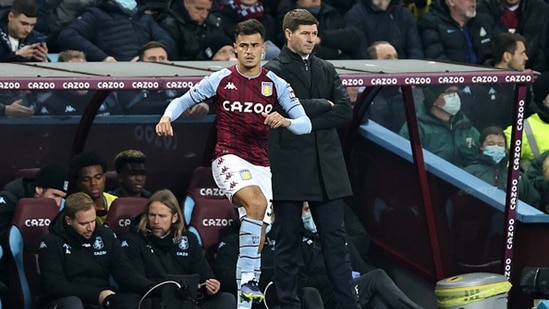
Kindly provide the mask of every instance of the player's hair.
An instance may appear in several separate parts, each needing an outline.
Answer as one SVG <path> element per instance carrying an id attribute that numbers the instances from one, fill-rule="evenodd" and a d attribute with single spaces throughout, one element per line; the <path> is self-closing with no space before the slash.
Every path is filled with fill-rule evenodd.
<path id="1" fill-rule="evenodd" d="M 67 62 L 75 58 L 86 60 L 86 57 L 84 52 L 77 50 L 63 50 L 65 51 L 61 51 L 58 56 L 58 62 Z"/>
<path id="2" fill-rule="evenodd" d="M 292 32 L 296 31 L 301 25 L 317 25 L 319 24 L 318 20 L 314 16 L 314 15 L 305 9 L 293 9 L 285 14 L 283 21 L 282 27 L 283 33 L 287 28 Z"/>
<path id="3" fill-rule="evenodd" d="M 74 219 L 77 212 L 80 211 L 87 211 L 95 207 L 94 201 L 92 200 L 90 196 L 83 192 L 79 192 L 71 194 L 67 197 L 65 201 L 64 212 L 65 216 L 67 216 L 72 219 Z"/>
<path id="4" fill-rule="evenodd" d="M 33 18 L 37 18 L 38 16 L 38 7 L 35 1 L 36 0 L 14 0 L 10 10 L 11 13 L 16 16 L 23 14 L 28 17 Z"/>
<path id="5" fill-rule="evenodd" d="M 146 157 L 144 153 L 138 150 L 133 149 L 129 149 L 121 152 L 116 155 L 114 159 L 115 168 L 116 172 L 120 174 L 126 165 L 132 163 L 145 163 L 146 159 Z"/>
<path id="6" fill-rule="evenodd" d="M 517 42 L 521 42 L 526 46 L 526 40 L 522 35 L 515 33 L 504 32 L 495 37 L 492 47 L 492 52 L 494 59 L 494 64 L 500 63 L 503 59 L 504 52 L 509 52 L 512 54 L 514 54 L 517 48 Z"/>
<path id="7" fill-rule="evenodd" d="M 138 61 L 143 61 L 143 58 L 146 51 L 150 49 L 157 48 L 163 48 L 167 55 L 167 50 L 166 46 L 162 43 L 157 41 L 150 41 L 141 46 L 138 52 Z"/>
<path id="8" fill-rule="evenodd" d="M 235 28 L 235 40 L 236 42 L 236 38 L 240 35 L 252 35 L 258 33 L 259 33 L 262 39 L 265 40 L 265 29 L 263 25 L 258 20 L 254 19 L 249 19 L 238 23 Z"/>
<path id="9" fill-rule="evenodd" d="M 159 202 L 169 208 L 172 214 L 177 214 L 178 218 L 176 222 L 172 224 L 173 237 L 176 243 L 180 242 L 182 237 L 182 233 L 185 231 L 184 218 L 180 207 L 177 199 L 171 191 L 167 189 L 163 189 L 158 191 L 157 191 L 150 197 L 143 214 L 140 219 L 138 226 L 138 230 L 144 235 L 151 233 L 150 227 L 148 221 L 148 216 L 150 209 L 151 205 L 155 202 Z"/>

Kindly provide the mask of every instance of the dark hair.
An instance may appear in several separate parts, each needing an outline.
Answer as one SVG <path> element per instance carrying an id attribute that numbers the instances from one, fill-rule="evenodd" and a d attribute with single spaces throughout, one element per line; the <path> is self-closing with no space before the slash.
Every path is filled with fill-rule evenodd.
<path id="1" fill-rule="evenodd" d="M 525 38 L 521 35 L 516 33 L 503 32 L 494 38 L 492 48 L 492 52 L 494 59 L 494 63 L 496 64 L 502 61 L 504 53 L 507 52 L 514 54 L 517 48 L 517 42 L 522 42 L 525 46 L 526 44 Z"/>
<path id="2" fill-rule="evenodd" d="M 138 61 L 142 61 L 143 59 L 144 54 L 147 50 L 155 48 L 161 48 L 165 50 L 167 55 L 167 50 L 166 46 L 162 43 L 157 41 L 150 41 L 141 46 L 138 52 Z"/>
<path id="3" fill-rule="evenodd" d="M 114 159 L 115 169 L 118 174 L 120 174 L 126 165 L 132 163 L 145 163 L 146 157 L 144 153 L 138 150 L 130 149 L 128 149 L 117 154 Z"/>
<path id="4" fill-rule="evenodd" d="M 265 29 L 263 25 L 258 20 L 254 19 L 249 19 L 238 23 L 235 27 L 235 40 L 236 42 L 236 38 L 240 35 L 252 35 L 258 33 L 260 34 L 263 40 L 265 40 Z"/>
<path id="5" fill-rule="evenodd" d="M 12 13 L 16 16 L 23 14 L 28 17 L 33 18 L 37 18 L 38 16 L 38 7 L 35 1 L 36 0 L 14 0 L 10 10 L 11 14 Z"/>
<path id="6" fill-rule="evenodd" d="M 497 126 L 488 126 L 481 131 L 479 138 L 479 145 L 482 145 L 486 138 L 490 135 L 498 135 L 503 136 L 505 143 L 507 143 L 506 137 L 501 127 Z"/>
<path id="7" fill-rule="evenodd" d="M 69 170 L 70 170 L 69 174 L 72 180 L 78 179 L 80 170 L 85 167 L 97 165 L 101 165 L 103 172 L 107 172 L 107 165 L 106 161 L 100 158 L 97 154 L 89 152 L 90 153 L 83 153 L 75 156 L 71 161 Z"/>
<path id="8" fill-rule="evenodd" d="M 86 60 L 86 57 L 84 52 L 76 50 L 63 50 L 65 51 L 61 51 L 58 56 L 58 62 L 67 62 L 72 59 L 75 58 Z"/>
<path id="9" fill-rule="evenodd" d="M 305 9 L 293 9 L 285 14 L 283 21 L 282 27 L 283 33 L 287 28 L 292 32 L 296 31 L 301 25 L 318 25 L 318 20 L 314 16 L 314 15 Z"/>

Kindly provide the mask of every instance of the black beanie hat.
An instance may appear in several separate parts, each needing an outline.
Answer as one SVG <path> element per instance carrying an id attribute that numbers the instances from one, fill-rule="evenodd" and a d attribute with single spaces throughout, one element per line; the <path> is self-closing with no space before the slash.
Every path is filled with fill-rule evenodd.
<path id="1" fill-rule="evenodd" d="M 61 165 L 57 164 L 47 164 L 40 169 L 36 175 L 34 185 L 38 187 L 49 188 L 55 189 L 67 192 L 68 188 L 68 184 L 67 175 L 65 169 Z"/>
<path id="2" fill-rule="evenodd" d="M 425 104 L 428 108 L 432 107 L 434 102 L 440 95 L 442 93 L 449 88 L 455 86 L 453 85 L 444 84 L 442 85 L 433 85 L 424 87 L 423 90 L 425 100 Z"/>
<path id="3" fill-rule="evenodd" d="M 211 60 L 216 53 L 223 47 L 227 45 L 233 46 L 233 41 L 225 35 L 221 34 L 213 34 L 205 37 L 204 42 L 203 55 L 206 60 Z"/>

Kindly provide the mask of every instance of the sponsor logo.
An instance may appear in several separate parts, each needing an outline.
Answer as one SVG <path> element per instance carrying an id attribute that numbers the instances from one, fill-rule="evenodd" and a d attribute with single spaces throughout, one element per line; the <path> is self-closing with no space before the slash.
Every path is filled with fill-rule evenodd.
<path id="1" fill-rule="evenodd" d="M 235 86 L 233 82 L 229 82 L 225 85 L 224 89 L 229 90 L 238 90 L 236 86 Z"/>
<path id="2" fill-rule="evenodd" d="M 462 76 L 446 76 L 442 77 L 439 77 L 438 79 L 438 83 L 443 84 L 450 84 L 463 83 L 465 82 L 465 78 Z"/>
<path id="3" fill-rule="evenodd" d="M 232 223 L 233 219 L 221 218 L 206 218 L 202 220 L 203 227 L 204 226 L 212 226 L 221 227 L 228 226 Z"/>
<path id="4" fill-rule="evenodd" d="M 342 85 L 345 86 L 361 86 L 365 83 L 364 82 L 362 79 L 344 78 L 346 79 L 342 79 Z"/>
<path id="5" fill-rule="evenodd" d="M 29 89 L 54 89 L 55 87 L 55 83 L 51 82 L 29 82 L 27 85 Z"/>
<path id="6" fill-rule="evenodd" d="M 65 89 L 89 89 L 90 87 L 90 83 L 88 82 L 63 82 L 62 84 L 62 88 Z"/>
<path id="7" fill-rule="evenodd" d="M 135 89 L 144 89 L 159 88 L 160 86 L 161 85 L 157 82 L 151 82 L 142 81 L 138 82 L 132 82 L 131 87 Z"/>
<path id="8" fill-rule="evenodd" d="M 125 87 L 125 83 L 123 82 L 111 81 L 107 81 L 105 82 L 98 82 L 97 87 L 99 89 L 120 89 Z"/>
<path id="9" fill-rule="evenodd" d="M 166 88 L 171 89 L 185 89 L 193 87 L 193 82 L 181 81 L 175 81 L 173 82 L 167 82 L 166 84 Z"/>
<path id="10" fill-rule="evenodd" d="M 76 109 L 70 105 L 66 105 L 64 112 L 67 113 L 72 113 L 76 111 Z"/>
<path id="11" fill-rule="evenodd" d="M 419 85 L 430 84 L 431 82 L 431 78 L 429 77 L 406 77 L 404 81 L 405 84 Z"/>
<path id="12" fill-rule="evenodd" d="M 223 196 L 225 195 L 225 191 L 221 189 L 217 188 L 201 188 L 199 192 L 201 196 Z"/>
<path id="13" fill-rule="evenodd" d="M 225 100 L 222 104 L 223 109 L 227 111 L 234 112 L 255 113 L 259 114 L 263 112 L 267 113 L 271 112 L 273 108 L 272 104 L 265 104 L 251 102 L 247 102 L 233 101 Z"/>
<path id="14" fill-rule="evenodd" d="M 371 84 L 374 85 L 396 85 L 398 81 L 397 82 L 397 78 L 372 78 L 371 80 Z"/>
<path id="15" fill-rule="evenodd" d="M 118 225 L 121 227 L 125 227 L 130 226 L 131 222 L 131 219 L 127 218 L 123 219 L 121 219 L 118 221 Z"/>
<path id="16" fill-rule="evenodd" d="M 0 89 L 19 89 L 20 87 L 20 83 L 18 82 L 0 82 Z"/>
<path id="17" fill-rule="evenodd" d="M 472 83 L 495 83 L 498 81 L 498 77 L 496 76 L 473 76 L 472 79 Z M 491 89 L 492 91 L 492 88 Z"/>
<path id="18" fill-rule="evenodd" d="M 30 227 L 46 227 L 50 225 L 51 220 L 48 218 L 31 218 L 33 219 L 28 219 L 24 221 L 25 226 Z"/>
<path id="19" fill-rule="evenodd" d="M 505 77 L 505 81 L 508 82 L 528 82 L 532 81 L 532 77 L 528 75 L 510 75 Z"/>

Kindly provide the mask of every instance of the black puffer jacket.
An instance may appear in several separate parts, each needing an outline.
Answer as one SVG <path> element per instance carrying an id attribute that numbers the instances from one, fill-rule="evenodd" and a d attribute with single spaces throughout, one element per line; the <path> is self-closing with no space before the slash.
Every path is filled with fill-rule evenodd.
<path id="1" fill-rule="evenodd" d="M 167 47 L 169 56 L 173 55 L 175 51 L 174 41 L 165 30 L 161 28 L 151 16 L 138 12 L 134 14 L 122 8 L 113 1 L 107 1 L 95 7 L 89 8 L 77 19 L 62 30 L 58 37 L 58 43 L 62 50 L 71 49 L 84 51 L 88 61 L 102 61 L 109 55 L 120 61 L 128 61 L 135 57 L 140 47 L 151 40 L 162 42 Z"/>
<path id="2" fill-rule="evenodd" d="M 448 60 L 456 62 L 467 63 L 467 57 L 466 41 L 459 24 L 450 17 L 449 9 L 443 0 L 433 2 L 431 6 L 430 11 L 421 17 L 418 23 L 418 27 L 424 50 L 425 57 L 429 59 L 435 59 Z M 493 18 L 489 15 L 478 12 L 476 16 L 467 22 L 468 33 L 472 39 L 474 49 L 478 62 L 487 57 L 491 52 L 493 38 L 502 31 L 495 26 Z"/>
<path id="3" fill-rule="evenodd" d="M 40 246 L 39 262 L 40 266 L 42 285 L 46 292 L 49 299 L 54 299 L 67 296 L 77 296 L 86 304 L 98 304 L 100 291 L 108 289 L 118 291 L 111 283 L 110 278 L 111 274 L 122 291 L 129 291 L 143 294 L 153 282 L 141 275 L 134 269 L 124 253 L 112 230 L 97 223 L 94 233 L 88 241 L 65 223 L 63 211 L 51 222 L 49 233 L 44 239 Z"/>
<path id="4" fill-rule="evenodd" d="M 177 51 L 174 60 L 186 61 L 191 60 L 196 60 L 200 53 L 203 45 L 204 38 L 208 35 L 215 32 L 223 35 L 223 30 L 221 27 L 221 19 L 211 14 L 208 17 L 201 25 L 191 20 L 181 0 L 170 0 L 168 5 L 169 9 L 165 18 L 160 21 L 161 27 L 165 29 L 175 41 Z"/>
<path id="5" fill-rule="evenodd" d="M 18 62 L 39 61 L 35 59 L 27 59 L 16 55 L 16 53 L 12 51 L 7 29 L 8 15 L 10 11 L 9 7 L 0 9 L 0 62 Z M 34 30 L 29 33 L 27 37 L 19 40 L 19 49 L 23 47 L 37 42 L 37 37 L 43 34 Z"/>

